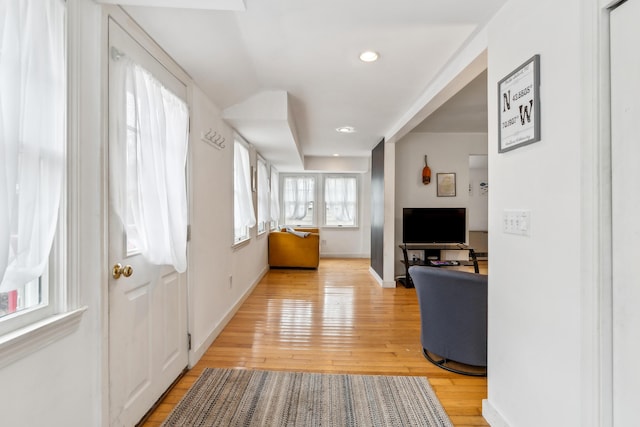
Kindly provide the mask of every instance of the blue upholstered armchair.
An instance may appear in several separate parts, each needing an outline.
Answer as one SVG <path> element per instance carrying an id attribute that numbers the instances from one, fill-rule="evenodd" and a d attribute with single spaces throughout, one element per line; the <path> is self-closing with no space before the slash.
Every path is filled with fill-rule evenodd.
<path id="1" fill-rule="evenodd" d="M 436 267 L 412 266 L 408 269 L 416 290 L 421 315 L 421 342 L 424 354 L 427 359 L 441 368 L 466 375 L 485 376 L 487 361 L 487 276 L 479 274 Z"/>

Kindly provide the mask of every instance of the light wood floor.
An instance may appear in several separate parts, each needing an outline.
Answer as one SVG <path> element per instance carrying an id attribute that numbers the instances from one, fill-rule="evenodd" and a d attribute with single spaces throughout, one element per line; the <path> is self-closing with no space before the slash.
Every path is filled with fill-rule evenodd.
<path id="1" fill-rule="evenodd" d="M 486 379 L 463 376 L 446 371 L 434 366 L 423 357 L 419 340 L 420 324 L 415 290 L 401 287 L 394 289 L 383 289 L 372 278 L 369 272 L 369 259 L 322 259 L 318 270 L 270 270 L 196 366 L 177 383 L 143 425 L 158 426 L 182 397 L 206 367 L 339 373 L 426 376 L 455 426 L 488 426 L 481 414 L 481 400 L 487 397 Z M 482 263 L 480 272 L 486 272 L 486 263 Z"/>

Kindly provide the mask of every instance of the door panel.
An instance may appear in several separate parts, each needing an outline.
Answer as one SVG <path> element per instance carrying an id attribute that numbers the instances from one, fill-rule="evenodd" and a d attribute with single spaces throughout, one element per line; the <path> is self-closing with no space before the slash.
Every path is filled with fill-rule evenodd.
<path id="1" fill-rule="evenodd" d="M 127 252 L 127 237 L 124 224 L 110 202 L 109 223 L 109 266 L 119 264 L 132 266 L 133 274 L 129 277 L 109 278 L 109 355 L 110 389 L 110 422 L 112 426 L 134 426 L 180 374 L 188 364 L 186 274 L 178 274 L 173 267 L 151 265 L 135 250 Z M 113 67 L 121 54 L 127 56 L 150 72 L 176 95 L 186 100 L 187 86 L 174 76 L 167 67 L 159 62 L 111 17 L 108 24 L 110 53 L 114 47 L 119 55 L 109 54 L 109 89 L 115 88 Z M 126 163 L 126 153 L 115 152 L 111 145 L 109 167 L 113 168 Z M 109 116 L 110 144 L 117 135 L 115 128 L 115 117 Z M 109 91 L 110 113 L 113 108 L 113 92 Z M 115 192 L 114 183 L 110 182 L 109 187 L 110 195 Z"/>
<path id="2" fill-rule="evenodd" d="M 164 297 L 163 306 L 164 304 L 163 317 L 164 333 L 162 338 L 164 342 L 163 349 L 163 364 L 168 365 L 174 361 L 176 357 L 180 356 L 181 351 L 184 347 L 185 339 L 184 330 L 173 320 L 181 316 L 181 307 L 175 303 L 180 300 L 181 287 L 180 280 L 180 275 L 175 272 L 171 273 L 163 277 L 162 284 L 164 290 L 162 293 Z"/>

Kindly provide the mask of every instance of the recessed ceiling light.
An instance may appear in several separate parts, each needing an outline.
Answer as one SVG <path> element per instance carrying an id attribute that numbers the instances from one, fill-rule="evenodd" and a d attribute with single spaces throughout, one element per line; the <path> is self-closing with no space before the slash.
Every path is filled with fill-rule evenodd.
<path id="1" fill-rule="evenodd" d="M 355 128 L 351 126 L 344 126 L 336 128 L 336 132 L 337 131 L 341 133 L 353 133 L 355 132 Z"/>
<path id="2" fill-rule="evenodd" d="M 365 51 L 360 54 L 359 58 L 364 62 L 372 62 L 376 61 L 379 57 L 378 53 L 374 51 Z"/>

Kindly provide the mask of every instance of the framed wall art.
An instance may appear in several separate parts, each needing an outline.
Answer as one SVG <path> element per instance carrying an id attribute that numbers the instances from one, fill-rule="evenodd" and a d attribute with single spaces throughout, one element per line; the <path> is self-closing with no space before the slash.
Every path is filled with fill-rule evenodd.
<path id="1" fill-rule="evenodd" d="M 456 197 L 456 173 L 437 173 L 437 197 Z"/>
<path id="2" fill-rule="evenodd" d="M 535 55 L 508 75 L 498 82 L 498 126 L 498 151 L 502 153 L 539 141 L 541 128 L 540 123 L 540 95 L 539 91 L 540 81 L 540 55 Z"/>

